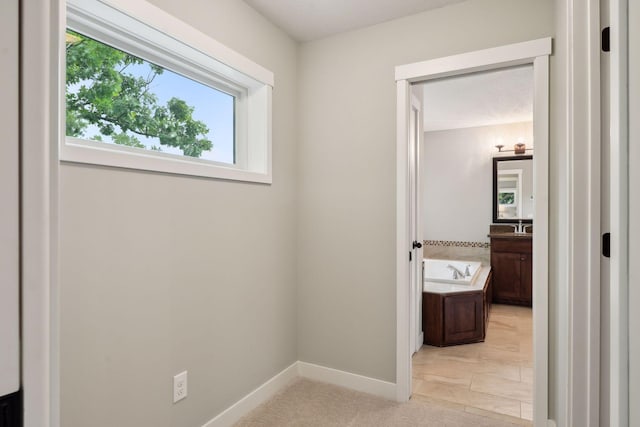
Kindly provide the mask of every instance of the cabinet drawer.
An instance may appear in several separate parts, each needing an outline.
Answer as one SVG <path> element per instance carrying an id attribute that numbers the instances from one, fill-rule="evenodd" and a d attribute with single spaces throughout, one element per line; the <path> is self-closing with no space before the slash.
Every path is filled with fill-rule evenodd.
<path id="1" fill-rule="evenodd" d="M 492 251 L 499 252 L 532 253 L 532 243 L 531 239 L 497 239 L 493 238 L 495 239 L 491 239 L 491 247 Z"/>

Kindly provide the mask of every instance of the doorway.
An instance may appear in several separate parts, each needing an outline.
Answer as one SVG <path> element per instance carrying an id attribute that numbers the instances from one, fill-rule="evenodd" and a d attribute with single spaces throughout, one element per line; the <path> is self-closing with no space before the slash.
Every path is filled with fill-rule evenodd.
<path id="1" fill-rule="evenodd" d="M 398 110 L 397 143 L 397 339 L 397 400 L 406 401 L 411 395 L 412 372 L 411 358 L 410 308 L 413 304 L 410 280 L 414 264 L 407 263 L 407 248 L 412 259 L 417 255 L 414 242 L 421 240 L 420 236 L 410 234 L 419 227 L 411 226 L 411 175 L 409 170 L 415 150 L 410 149 L 411 84 L 415 83 L 526 64 L 533 65 L 534 91 L 534 118 L 533 137 L 536 142 L 536 154 L 533 167 L 534 171 L 536 233 L 533 238 L 533 317 L 534 331 L 533 336 L 535 353 L 533 359 L 535 369 L 534 402 L 535 410 L 533 414 L 534 425 L 545 425 L 548 418 L 548 354 L 548 262 L 547 258 L 548 246 L 548 77 L 549 71 L 548 56 L 551 52 L 551 39 L 548 38 L 401 66 L 396 68 Z"/>
<path id="2" fill-rule="evenodd" d="M 412 393 L 416 400 L 427 399 L 515 422 L 532 420 L 533 376 L 532 261 L 531 257 L 535 201 L 533 189 L 533 65 L 525 65 L 461 75 L 411 84 L 412 92 L 421 91 L 424 111 L 421 156 L 418 163 L 422 178 L 418 183 L 423 201 L 419 206 L 418 222 L 422 222 L 424 276 L 418 300 L 424 295 L 422 328 L 425 332 L 424 346 L 412 359 Z"/>

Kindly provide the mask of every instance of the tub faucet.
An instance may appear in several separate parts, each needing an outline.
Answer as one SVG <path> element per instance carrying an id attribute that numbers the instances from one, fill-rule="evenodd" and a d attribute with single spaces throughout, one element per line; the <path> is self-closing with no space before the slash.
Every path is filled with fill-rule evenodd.
<path id="1" fill-rule="evenodd" d="M 447 267 L 448 268 L 452 270 L 453 274 L 453 278 L 454 280 L 458 280 L 460 278 L 464 279 L 465 275 L 463 272 L 454 266 L 450 264 L 448 264 Z"/>

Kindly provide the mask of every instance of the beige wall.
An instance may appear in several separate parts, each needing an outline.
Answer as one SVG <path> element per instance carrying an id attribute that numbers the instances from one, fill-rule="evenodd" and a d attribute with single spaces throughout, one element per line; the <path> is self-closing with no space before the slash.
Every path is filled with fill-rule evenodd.
<path id="1" fill-rule="evenodd" d="M 168 0 L 155 0 L 156 4 L 275 73 L 276 84 L 273 95 L 273 185 L 261 185 L 96 167 L 64 164 L 61 168 L 61 410 L 63 427 L 200 426 L 297 359 L 296 329 L 295 240 L 296 126 L 297 44 L 240 0 L 191 0 L 187 3 Z M 185 369 L 189 372 L 189 395 L 183 402 L 172 405 L 172 376 Z"/>
<path id="2" fill-rule="evenodd" d="M 4 1 L 0 6 L 0 98 L 3 102 L 0 108 L 0 128 L 2 132 L 0 139 L 3 149 L 0 158 L 0 209 L 0 294 L 0 397 L 20 390 L 20 239 L 19 226 L 20 222 L 19 139 L 19 65 L 19 0 Z"/>
<path id="3" fill-rule="evenodd" d="M 65 164 L 61 169 L 61 318 L 62 426 L 197 426 L 205 422 L 297 359 L 395 382 L 395 120 L 396 98 L 393 66 L 442 56 L 553 35 L 554 27 L 564 29 L 563 0 L 473 0 L 299 46 L 240 0 L 153 0 L 156 4 L 274 72 L 274 185 L 266 186 Z M 566 361 L 557 362 L 552 355 L 566 343 L 566 317 L 558 313 L 567 303 L 566 289 L 560 285 L 564 268 L 555 261 L 567 248 L 553 236 L 550 256 L 551 282 L 551 412 L 562 416 L 555 402 L 564 402 Z M 563 226 L 555 209 L 566 197 L 562 168 L 566 161 L 563 122 L 563 86 L 554 77 L 565 64 L 561 30 L 554 48 L 560 59 L 552 58 L 551 237 Z M 175 406 L 171 404 L 171 376 L 184 369 L 189 369 L 189 398 Z"/>
<path id="4" fill-rule="evenodd" d="M 553 0 L 471 0 L 465 2 L 302 45 L 300 53 L 300 82 L 298 96 L 301 115 L 300 119 L 298 233 L 298 286 L 299 359 L 384 380 L 395 382 L 395 294 L 395 202 L 396 88 L 394 78 L 395 65 L 554 35 Z"/>

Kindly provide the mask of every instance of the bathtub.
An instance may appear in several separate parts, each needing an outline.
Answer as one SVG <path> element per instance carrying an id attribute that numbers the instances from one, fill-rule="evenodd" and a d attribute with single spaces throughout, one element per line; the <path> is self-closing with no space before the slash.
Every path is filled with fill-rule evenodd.
<path id="1" fill-rule="evenodd" d="M 426 282 L 447 283 L 461 285 L 472 285 L 480 270 L 481 263 L 476 261 L 443 260 L 434 259 L 423 259 L 424 281 Z M 459 274 L 458 278 L 454 278 L 454 268 L 460 272 L 470 274 L 463 277 Z"/>

